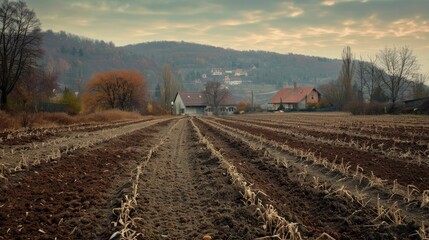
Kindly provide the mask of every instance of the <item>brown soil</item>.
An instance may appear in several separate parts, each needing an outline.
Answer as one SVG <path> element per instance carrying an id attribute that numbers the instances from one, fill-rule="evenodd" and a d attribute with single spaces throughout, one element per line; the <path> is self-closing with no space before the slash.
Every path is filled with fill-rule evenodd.
<path id="1" fill-rule="evenodd" d="M 143 218 L 136 229 L 143 229 L 143 239 L 159 239 L 163 237 L 167 239 L 202 239 L 204 235 L 209 235 L 214 239 L 253 239 L 264 235 L 261 225 L 254 216 L 255 208 L 243 204 L 239 189 L 232 185 L 230 177 L 226 175 L 226 170 L 221 167 L 218 159 L 211 157 L 209 151 L 199 144 L 192 130 L 188 120 L 181 120 L 163 145 L 160 150 L 143 171 L 141 179 L 139 206 L 135 215 Z"/>
<path id="2" fill-rule="evenodd" d="M 108 239 L 113 232 L 111 221 L 115 220 L 111 210 L 120 205 L 121 196 L 129 183 L 130 173 L 140 159 L 144 151 L 154 144 L 157 136 L 165 132 L 167 125 L 162 123 L 147 129 L 143 129 L 128 135 L 117 138 L 105 143 L 99 144 L 92 148 L 79 150 L 54 162 L 47 163 L 31 168 L 31 170 L 9 175 L 7 182 L 1 185 L 0 208 L 0 239 L 52 239 L 56 238 L 61 239 Z"/>
<path id="3" fill-rule="evenodd" d="M 160 139 L 174 123 L 165 121 L 151 126 L 96 145 L 89 149 L 80 149 L 53 162 L 43 163 L 28 170 L 10 174 L 6 182 L 1 183 L 0 210 L 0 239 L 107 239 L 119 229 L 111 224 L 118 219 L 111 210 L 120 207 L 123 197 L 131 193 L 131 179 L 135 173 L 135 169 L 153 145 L 158 144 Z M 209 150 L 199 144 L 187 120 L 180 120 L 171 134 L 143 171 L 139 188 L 138 208 L 133 213 L 134 217 L 141 218 L 136 227 L 142 239 L 200 239 L 207 234 L 217 239 L 251 239 L 266 236 L 261 223 L 255 216 L 255 207 L 244 205 L 238 188 L 233 185 L 225 170 L 220 165 L 218 159 L 211 157 Z"/>
<path id="4" fill-rule="evenodd" d="M 46 142 L 46 141 L 54 138 L 58 138 L 70 135 L 70 132 L 76 133 L 83 132 L 87 133 L 101 130 L 106 129 L 116 128 L 128 125 L 138 123 L 149 121 L 154 118 L 146 118 L 141 120 L 128 121 L 124 121 L 113 123 L 106 123 L 102 124 L 98 123 L 90 123 L 75 125 L 58 127 L 54 128 L 32 128 L 24 130 L 19 132 L 19 136 L 13 131 L 5 131 L 0 133 L 0 137 L 2 141 L 3 146 L 10 146 L 30 144 L 34 142 Z M 13 136 L 8 139 L 8 135 Z"/>
<path id="5" fill-rule="evenodd" d="M 218 119 L 219 123 L 251 133 L 257 136 L 261 136 L 269 140 L 273 140 L 282 144 L 285 143 L 291 147 L 303 150 L 305 152 L 307 151 L 314 152 L 316 156 L 320 156 L 328 159 L 332 161 L 336 159 L 337 163 L 340 163 L 342 158 L 345 163 L 349 162 L 352 166 L 351 169 L 355 169 L 357 164 L 358 165 L 363 168 L 366 175 L 371 175 L 371 171 L 378 177 L 389 180 L 391 182 L 396 179 L 397 179 L 399 183 L 405 186 L 412 184 L 422 190 L 429 189 L 429 166 L 425 165 L 417 166 L 414 164 L 408 164 L 401 160 L 397 160 L 373 153 L 345 147 L 316 142 L 303 141 L 298 138 L 277 132 L 257 127 L 258 126 L 246 126 L 238 121 L 235 122 L 225 121 Z"/>
<path id="6" fill-rule="evenodd" d="M 348 131 L 327 132 L 324 127 L 315 127 L 315 130 L 301 128 L 299 125 L 296 127 L 290 127 L 283 124 L 263 121 L 242 120 L 240 121 L 256 124 L 262 126 L 267 126 L 273 128 L 284 129 L 301 134 L 308 135 L 317 138 L 321 138 L 334 141 L 338 139 L 345 142 L 356 141 L 364 143 L 368 146 L 372 146 L 376 149 L 381 150 L 386 150 L 392 148 L 405 152 L 412 150 L 413 152 L 420 151 L 422 156 L 424 156 L 424 152 L 427 150 L 427 146 L 423 144 L 418 144 L 418 142 L 427 142 L 429 139 L 429 132 L 427 129 L 420 132 L 424 136 L 417 136 L 412 138 L 408 136 L 408 138 L 403 137 L 404 130 L 398 129 L 392 129 L 388 132 L 380 132 L 376 134 L 373 132 L 359 132 L 359 136 L 349 134 Z M 376 136 L 381 135 L 386 138 L 382 139 L 375 139 L 371 136 Z M 408 142 L 395 142 L 394 139 L 406 140 Z M 313 124 L 312 128 L 314 128 Z"/>
<path id="7" fill-rule="evenodd" d="M 136 223 L 130 227 L 140 233 L 137 239 L 202 239 L 204 235 L 209 235 L 214 239 L 253 239 L 268 236 L 257 216 L 256 206 L 246 205 L 238 187 L 233 184 L 230 177 L 217 158 L 212 156 L 206 146 L 200 143 L 188 118 L 172 118 L 166 121 L 149 121 L 97 129 L 87 126 L 88 131 L 75 135 L 64 132 L 66 141 L 53 143 L 56 149 L 97 138 L 108 132 L 116 136 L 106 141 L 97 143 L 88 148 L 80 148 L 51 161 L 6 175 L 7 179 L 0 180 L 0 239 L 107 239 L 121 228 L 112 224 L 118 220 L 112 209 L 119 208 L 125 195 L 130 195 L 136 167 L 142 163 L 152 147 L 166 137 L 156 152 L 142 170 L 138 186 L 137 207 L 130 212 Z M 315 239 L 325 232 L 338 239 L 417 239 L 418 225 L 410 221 L 400 225 L 375 223 L 376 213 L 373 208 L 361 206 L 344 198 L 313 187 L 304 181 L 299 181 L 297 169 L 280 167 L 271 159 L 264 157 L 264 151 L 254 151 L 245 144 L 196 119 L 197 126 L 223 156 L 234 165 L 255 190 L 266 194 L 257 194 L 267 204 L 272 204 L 287 221 L 297 223 L 302 234 L 310 239 Z M 282 143 L 286 140 L 296 146 L 321 151 L 322 155 L 332 156 L 322 150 L 325 146 L 299 141 L 294 141 L 274 132 L 243 127 L 239 124 L 218 120 L 218 122 Z M 402 169 L 397 170 L 389 165 L 387 172 L 406 171 L 425 181 L 416 186 L 427 187 L 426 175 Z M 52 145 L 45 148 L 21 148 L 22 153 L 30 157 L 39 149 L 48 153 Z M 359 155 L 346 149 L 332 147 L 327 150 L 334 154 Z M 379 158 L 374 164 L 363 153 L 369 168 L 379 169 L 384 160 Z M 8 153 L 7 158 L 0 158 L 0 164 L 12 164 L 14 155 Z M 418 180 L 400 178 L 404 183 L 413 183 Z M 385 172 L 382 178 L 395 176 Z M 45 139 L 32 139 L 38 144 Z M 25 145 L 26 139 L 15 143 Z M 46 136 L 54 139 L 60 136 Z"/>
<path id="8" fill-rule="evenodd" d="M 337 239 L 385 239 L 404 238 L 409 239 L 415 232 L 417 226 L 412 223 L 408 226 L 386 226 L 378 225 L 372 222 L 376 217 L 374 210 L 367 208 L 362 208 L 356 203 L 350 202 L 343 198 L 330 195 L 307 185 L 303 185 L 302 182 L 296 180 L 296 176 L 299 172 L 291 172 L 279 167 L 271 160 L 264 157 L 262 151 L 256 152 L 251 149 L 240 142 L 234 140 L 200 121 L 196 121 L 201 129 L 205 129 L 204 133 L 214 143 L 216 148 L 221 149 L 225 156 L 230 159 L 247 180 L 254 184 L 255 187 L 268 195 L 271 202 L 281 214 L 282 216 L 287 217 L 289 221 L 299 223 L 305 236 L 312 238 L 316 238 L 324 232 Z"/>

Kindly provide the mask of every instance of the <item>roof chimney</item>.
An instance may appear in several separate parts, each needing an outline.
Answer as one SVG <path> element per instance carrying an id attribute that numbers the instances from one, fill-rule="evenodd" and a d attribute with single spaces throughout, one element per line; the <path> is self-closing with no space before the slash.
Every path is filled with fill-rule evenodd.
<path id="1" fill-rule="evenodd" d="M 293 82 L 293 86 L 295 90 L 297 87 L 297 83 L 295 82 Z"/>

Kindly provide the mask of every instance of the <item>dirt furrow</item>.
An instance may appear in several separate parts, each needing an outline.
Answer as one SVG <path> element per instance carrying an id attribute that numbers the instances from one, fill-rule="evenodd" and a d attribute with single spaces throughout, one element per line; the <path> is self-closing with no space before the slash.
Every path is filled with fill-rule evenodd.
<path id="1" fill-rule="evenodd" d="M 253 151 L 242 143 L 234 140 L 218 131 L 210 126 L 197 121 L 200 128 L 205 129 L 204 133 L 215 145 L 216 149 L 222 149 L 222 151 L 227 158 L 232 160 L 238 171 L 242 173 L 247 180 L 251 182 L 256 189 L 259 189 L 268 195 L 271 200 L 273 205 L 286 217 L 291 221 L 300 223 L 303 234 L 312 238 L 316 238 L 325 232 L 337 239 L 349 239 L 392 238 L 395 236 L 403 236 L 408 237 L 415 232 L 416 226 L 404 230 L 400 228 L 383 226 L 372 222 L 376 217 L 375 211 L 367 208 L 363 208 L 355 202 L 348 201 L 344 198 L 331 195 L 307 185 L 303 185 L 301 181 L 296 181 L 297 177 L 300 173 L 280 168 L 268 159 L 264 159 L 263 152 L 257 152 Z"/>
<path id="2" fill-rule="evenodd" d="M 34 165 L 36 165 L 40 162 L 48 161 L 53 158 L 57 158 L 62 154 L 67 154 L 78 149 L 86 148 L 98 143 L 109 140 L 113 138 L 118 137 L 161 122 L 170 121 L 165 119 L 158 119 L 156 120 L 146 121 L 109 129 L 105 129 L 92 132 L 78 133 L 71 132 L 66 136 L 52 139 L 48 142 L 40 142 L 32 144 L 28 144 L 8 149 L 6 146 L 0 154 L 0 162 L 2 167 L 10 170 L 14 168 L 18 170 L 27 169 Z"/>
<path id="3" fill-rule="evenodd" d="M 113 231 L 112 222 L 115 218 L 111 210 L 120 204 L 121 196 L 127 191 L 132 171 L 141 159 L 145 152 L 157 141 L 158 136 L 165 134 L 169 124 L 165 122 L 153 125 L 149 128 L 144 128 L 103 143 L 98 144 L 89 149 L 82 149 L 69 155 L 64 155 L 58 160 L 38 165 L 27 171 L 15 173 L 8 176 L 8 181 L 1 185 L 0 208 L 0 239 L 108 239 Z"/>
<path id="4" fill-rule="evenodd" d="M 257 136 L 261 136 L 266 139 L 275 141 L 281 144 L 286 144 L 294 148 L 301 149 L 305 152 L 309 151 L 314 152 L 316 156 L 320 156 L 326 158 L 330 161 L 336 161 L 340 163 L 342 159 L 345 163 L 349 162 L 351 165 L 351 169 L 356 169 L 357 164 L 358 165 L 363 168 L 365 174 L 370 176 L 372 171 L 377 177 L 388 180 L 392 183 L 395 179 L 402 185 L 406 186 L 412 184 L 416 186 L 421 190 L 429 189 L 429 175 L 426 173 L 429 172 L 429 167 L 425 165 L 418 166 L 407 164 L 400 160 L 396 160 L 372 153 L 339 146 L 332 146 L 327 144 L 305 141 L 280 133 L 255 126 L 244 125 L 237 121 L 237 122 L 224 121 L 218 118 L 216 122 L 248 132 Z"/>
<path id="5" fill-rule="evenodd" d="M 172 133 L 143 171 L 140 181 L 138 207 L 134 216 L 143 218 L 138 223 L 136 229 L 143 229 L 143 239 L 201 239 L 205 235 L 209 235 L 216 239 L 253 239 L 259 236 L 263 236 L 263 231 L 253 214 L 255 210 L 252 206 L 244 206 L 238 189 L 232 185 L 230 177 L 226 175 L 226 171 L 221 167 L 218 159 L 211 157 L 209 151 L 200 144 L 192 131 L 188 119 L 182 119 Z"/>
<path id="6" fill-rule="evenodd" d="M 429 137 L 429 134 L 425 135 L 427 139 L 422 140 L 417 138 L 409 139 L 401 138 L 401 142 L 390 137 L 386 137 L 380 138 L 374 137 L 374 133 L 363 135 L 365 134 L 358 134 L 347 131 L 346 130 L 328 129 L 312 126 L 311 127 L 299 125 L 293 127 L 285 125 L 284 123 L 279 123 L 263 121 L 256 121 L 247 119 L 240 122 L 245 122 L 249 124 L 269 127 L 285 131 L 289 134 L 298 135 L 308 137 L 310 136 L 316 139 L 320 138 L 329 141 L 338 141 L 344 143 L 355 142 L 356 146 L 371 146 L 371 150 L 381 153 L 384 150 L 388 150 L 387 152 L 393 151 L 398 155 L 409 151 L 412 153 L 420 153 L 424 159 L 425 157 L 424 152 L 428 150 L 427 146 Z"/>
<path id="7" fill-rule="evenodd" d="M 334 171 L 328 166 L 324 166 L 319 162 L 315 162 L 312 157 L 304 159 L 292 152 L 281 150 L 269 143 L 259 143 L 255 146 L 255 142 L 259 142 L 258 136 L 254 136 L 245 134 L 240 130 L 230 128 L 210 120 L 204 118 L 204 122 L 215 128 L 224 135 L 231 136 L 233 139 L 243 143 L 251 148 L 252 150 L 263 151 L 268 163 L 276 165 L 277 167 L 284 168 L 288 172 L 288 176 L 293 179 L 311 186 L 317 188 L 327 189 L 331 191 L 337 191 L 342 188 L 349 193 L 357 201 L 361 204 L 371 208 L 376 212 L 379 206 L 389 209 L 392 205 L 397 203 L 406 222 L 413 222 L 420 223 L 429 219 L 429 214 L 427 206 L 422 209 L 420 199 L 408 200 L 403 196 L 406 196 L 406 189 L 402 185 L 400 191 L 398 185 L 395 192 L 392 196 L 392 185 L 372 187 L 368 187 L 368 180 L 359 180 L 359 178 L 349 175 L 348 177 L 343 173 L 339 171 Z M 301 174 L 305 172 L 305 176 Z"/>

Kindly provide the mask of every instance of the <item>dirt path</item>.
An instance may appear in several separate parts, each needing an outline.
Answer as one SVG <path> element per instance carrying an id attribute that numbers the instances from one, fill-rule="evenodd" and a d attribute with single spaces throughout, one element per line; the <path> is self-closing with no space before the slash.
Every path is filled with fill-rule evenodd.
<path id="1" fill-rule="evenodd" d="M 138 229 L 143 229 L 144 239 L 201 239 L 207 233 L 215 239 L 253 239 L 259 236 L 264 236 L 263 231 L 253 214 L 255 210 L 252 206 L 244 206 L 239 190 L 231 184 L 230 177 L 226 176 L 225 169 L 221 168 L 217 159 L 211 157 L 207 149 L 198 143 L 188 119 L 181 119 L 160 150 L 143 171 L 141 179 L 139 206 L 135 215 L 143 218 Z"/>

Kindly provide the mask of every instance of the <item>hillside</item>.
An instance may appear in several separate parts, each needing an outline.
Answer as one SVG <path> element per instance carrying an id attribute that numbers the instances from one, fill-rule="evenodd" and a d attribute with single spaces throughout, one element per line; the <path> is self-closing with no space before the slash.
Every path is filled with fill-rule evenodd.
<path id="1" fill-rule="evenodd" d="M 114 44 L 85 38 L 63 32 L 55 33 L 51 31 L 43 32 L 43 48 L 45 52 L 44 58 L 44 62 L 48 67 L 57 71 L 60 75 L 59 80 L 61 86 L 70 88 L 77 91 L 81 91 L 92 75 L 98 72 L 116 69 L 135 69 L 141 71 L 145 76 L 151 85 L 157 80 L 161 70 L 160 65 L 142 55 L 133 54 L 120 48 L 114 46 Z M 147 76 L 156 76 L 154 78 Z"/>
<path id="2" fill-rule="evenodd" d="M 161 42 L 152 42 L 126 46 L 122 48 L 127 50 L 131 53 L 142 54 L 160 63 L 172 65 L 175 69 L 184 71 L 184 81 L 192 81 L 195 76 L 198 78 L 202 73 L 210 74 L 211 68 L 236 69 L 242 69 L 247 70 L 253 68 L 254 71 L 249 71 L 249 75 L 247 79 L 257 84 L 273 84 L 280 85 L 290 83 L 294 81 L 304 84 L 317 84 L 324 82 L 328 79 L 336 78 L 340 68 L 340 62 L 337 60 L 293 54 L 280 54 L 272 52 L 258 51 L 241 51 L 191 43 L 181 42 L 171 42 L 163 41 Z"/>
<path id="3" fill-rule="evenodd" d="M 242 82 L 240 90 L 249 89 L 250 84 L 253 90 L 255 85 L 264 85 L 266 90 L 273 90 L 284 85 L 291 85 L 293 81 L 301 85 L 318 85 L 332 79 L 336 78 L 340 68 L 340 61 L 331 59 L 293 54 L 283 54 L 261 51 L 240 51 L 192 43 L 180 42 L 153 42 L 117 47 L 112 43 L 81 37 L 63 32 L 55 33 L 51 31 L 43 32 L 43 47 L 45 51 L 44 63 L 60 73 L 60 84 L 78 91 L 83 90 L 84 85 L 95 72 L 116 69 L 135 69 L 142 72 L 149 83 L 152 95 L 161 78 L 161 69 L 163 64 L 170 64 L 173 68 L 184 89 L 189 90 L 198 90 L 203 86 L 205 81 L 212 80 L 224 80 L 225 76 L 229 74 L 233 80 L 238 80 Z M 223 73 L 215 75 L 211 72 L 213 68 L 222 69 Z M 242 74 L 234 75 L 239 69 Z"/>

